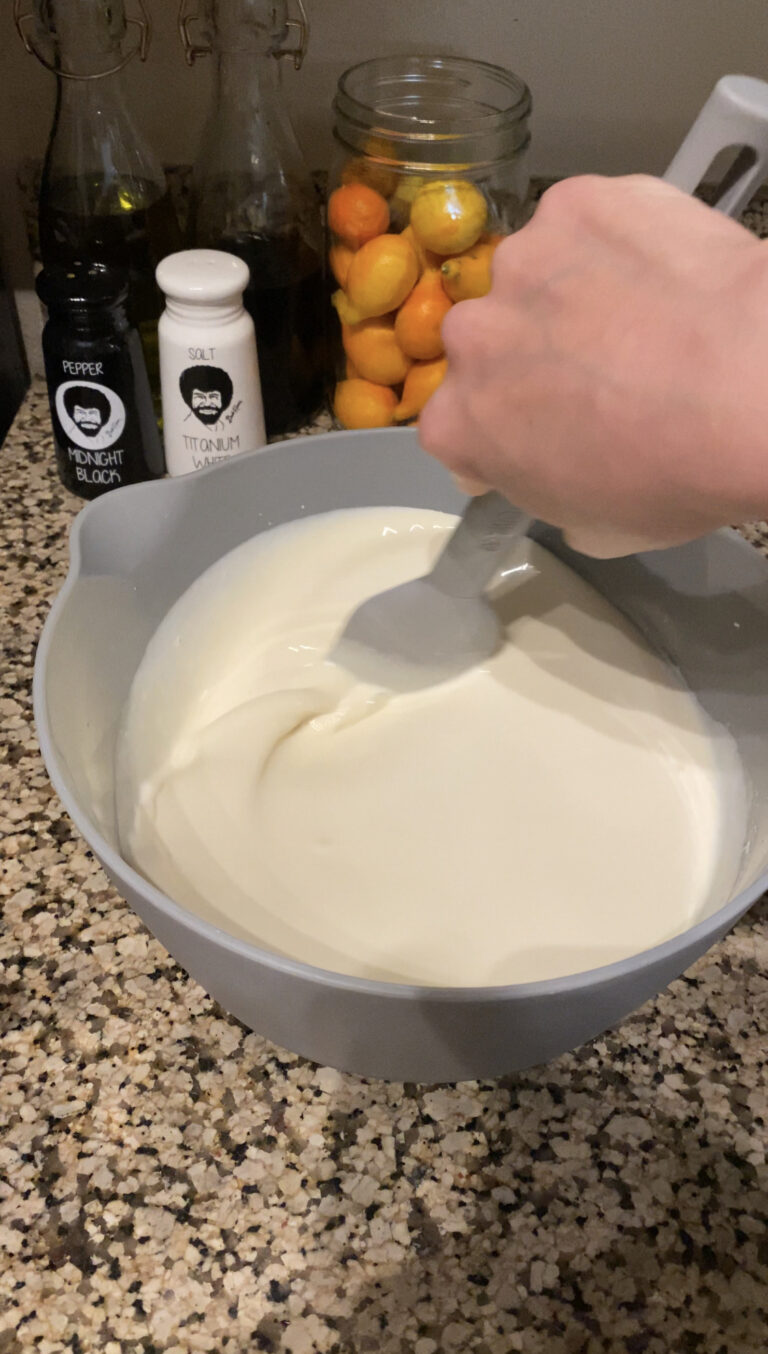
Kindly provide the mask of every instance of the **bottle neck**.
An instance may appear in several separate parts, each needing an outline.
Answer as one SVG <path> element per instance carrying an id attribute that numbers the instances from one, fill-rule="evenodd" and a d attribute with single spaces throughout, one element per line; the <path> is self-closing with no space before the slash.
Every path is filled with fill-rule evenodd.
<path id="1" fill-rule="evenodd" d="M 281 63 L 274 54 L 285 46 L 285 4 L 255 0 L 212 0 L 210 35 L 215 69 L 211 104 L 193 174 L 191 201 L 191 238 L 196 244 L 221 247 L 220 241 L 242 236 L 268 238 L 298 234 L 312 250 L 323 247 L 317 197 L 281 95 Z"/>
<path id="2" fill-rule="evenodd" d="M 207 180 L 229 175 L 238 175 L 244 184 L 268 185 L 274 201 L 294 196 L 298 187 L 300 193 L 310 186 L 308 171 L 281 97 L 281 71 L 279 62 L 267 52 L 245 51 L 217 51 L 214 57 L 216 64 L 210 112 L 203 134 L 200 152 L 195 167 L 195 183 L 199 190 Z M 259 194 L 246 189 L 244 197 L 252 197 L 255 208 Z"/>
<path id="3" fill-rule="evenodd" d="M 214 108 L 218 108 L 219 115 L 231 118 L 249 118 L 255 114 L 268 114 L 272 106 L 278 111 L 278 101 L 280 97 L 280 64 L 268 51 L 252 50 L 214 51 L 215 68 L 214 85 Z"/>
<path id="4" fill-rule="evenodd" d="M 183 301 L 177 298 L 166 297 L 166 313 L 174 319 L 197 328 L 201 327 L 222 326 L 241 316 L 245 312 L 241 299 L 227 299 L 216 305 L 207 303 L 203 306 L 197 303 Z"/>
<path id="5" fill-rule="evenodd" d="M 288 8 L 286 0 L 202 0 L 202 30 L 214 54 L 239 53 L 252 59 L 282 51 L 285 46 L 288 33 Z"/>
<path id="6" fill-rule="evenodd" d="M 131 114 L 128 93 L 128 69 L 90 80 L 58 78 L 56 108 L 43 171 L 42 195 L 58 194 L 65 183 L 67 196 L 74 194 L 79 198 L 75 210 L 102 215 L 127 210 L 124 199 L 128 194 L 132 209 L 146 208 L 165 192 L 165 177 L 161 165 L 144 139 Z"/>
<path id="7" fill-rule="evenodd" d="M 123 0 L 37 0 L 37 37 L 40 48 L 51 64 L 68 76 L 86 76 L 97 77 L 119 65 L 123 59 L 122 46 L 127 30 Z"/>

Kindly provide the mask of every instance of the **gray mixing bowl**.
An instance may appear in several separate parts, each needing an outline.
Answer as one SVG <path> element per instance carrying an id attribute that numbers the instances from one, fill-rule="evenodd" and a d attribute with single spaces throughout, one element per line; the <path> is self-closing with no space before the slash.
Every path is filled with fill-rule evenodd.
<path id="1" fill-rule="evenodd" d="M 419 451 L 413 431 L 380 430 L 315 436 L 273 446 L 186 478 L 129 487 L 100 498 L 83 510 L 72 533 L 70 574 L 45 626 L 35 665 L 35 714 L 46 767 L 66 809 L 120 892 L 176 959 L 226 1008 L 254 1030 L 318 1062 L 372 1076 L 417 1081 L 445 1081 L 502 1074 L 548 1060 L 605 1030 L 660 990 L 725 933 L 768 884 L 768 563 L 735 533 L 722 532 L 680 549 L 603 563 L 568 554 L 555 533 L 542 529 L 537 536 L 624 611 L 678 667 L 706 710 L 732 732 L 743 762 L 749 793 L 749 829 L 737 886 L 718 911 L 682 935 L 622 962 L 556 980 L 484 989 L 432 989 L 350 978 L 272 954 L 199 919 L 152 886 L 121 858 L 116 837 L 113 798 L 115 734 L 132 678 L 152 633 L 177 598 L 208 566 L 255 533 L 298 516 L 359 505 L 416 505 L 457 512 L 463 503 L 446 472 Z M 468 867 L 468 903 L 471 908 L 471 871 Z"/>

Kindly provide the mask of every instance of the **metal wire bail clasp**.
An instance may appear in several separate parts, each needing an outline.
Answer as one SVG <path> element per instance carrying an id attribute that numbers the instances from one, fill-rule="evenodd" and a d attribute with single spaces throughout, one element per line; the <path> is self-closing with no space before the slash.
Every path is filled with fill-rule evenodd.
<path id="1" fill-rule="evenodd" d="M 284 49 L 274 54 L 279 58 L 289 56 L 293 58 L 294 69 L 298 71 L 301 67 L 307 50 L 309 38 L 309 22 L 303 0 L 296 0 L 299 15 L 299 19 L 287 19 L 286 28 L 297 30 L 297 45 L 293 47 Z"/>
<path id="2" fill-rule="evenodd" d="M 34 14 L 24 10 L 25 0 L 14 0 L 14 20 L 17 31 L 28 53 L 35 56 L 45 68 L 61 78 L 87 80 L 100 78 L 119 72 L 137 53 L 141 61 L 146 61 L 151 35 L 151 22 L 143 0 L 136 0 L 141 17 L 126 17 L 126 26 L 133 26 L 139 29 L 138 39 L 135 45 L 128 50 L 119 63 L 104 71 L 85 73 L 66 71 L 47 59 L 35 44 L 29 32 L 30 23 L 34 23 Z"/>
<path id="3" fill-rule="evenodd" d="M 195 41 L 191 31 L 191 24 L 199 20 L 200 16 L 196 8 L 191 9 L 196 0 L 180 0 L 179 10 L 177 22 L 179 33 L 187 64 L 191 66 L 201 56 L 209 55 L 212 49 L 210 44 L 203 44 Z"/>
<path id="4" fill-rule="evenodd" d="M 212 50 L 210 43 L 203 43 L 196 40 L 190 26 L 201 18 L 197 6 L 199 0 L 180 0 L 178 19 L 178 28 L 187 63 L 191 66 L 200 57 L 210 54 Z M 303 0 L 296 0 L 299 15 L 297 19 L 287 19 L 285 28 L 297 30 L 297 41 L 295 46 L 273 51 L 272 55 L 279 59 L 286 56 L 292 57 L 295 70 L 300 69 L 307 51 L 309 35 L 309 23 Z"/>

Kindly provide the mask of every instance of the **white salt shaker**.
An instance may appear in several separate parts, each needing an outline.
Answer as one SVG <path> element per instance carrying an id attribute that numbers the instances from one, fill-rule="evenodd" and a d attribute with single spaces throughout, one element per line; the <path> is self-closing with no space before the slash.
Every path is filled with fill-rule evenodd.
<path id="1" fill-rule="evenodd" d="M 164 439 L 167 468 L 172 476 L 186 474 L 265 445 L 266 439 L 254 324 L 243 305 L 242 295 L 249 279 L 249 268 L 242 259 L 219 250 L 193 249 L 169 255 L 157 266 L 156 279 L 166 298 L 166 307 L 159 321 L 158 332 Z"/>

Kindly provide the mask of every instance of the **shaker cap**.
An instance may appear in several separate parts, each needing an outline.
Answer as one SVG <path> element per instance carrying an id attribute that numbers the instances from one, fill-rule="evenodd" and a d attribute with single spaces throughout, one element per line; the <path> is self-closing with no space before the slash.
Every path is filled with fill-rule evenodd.
<path id="1" fill-rule="evenodd" d="M 48 266 L 36 277 L 35 286 L 40 299 L 49 307 L 62 306 L 87 309 L 92 307 L 113 306 L 126 300 L 128 293 L 128 275 L 125 269 L 94 261 L 74 261 L 70 264 Z"/>
<path id="2" fill-rule="evenodd" d="M 223 251 L 210 249 L 191 249 L 174 253 L 161 260 L 156 270 L 156 281 L 167 297 L 187 304 L 212 305 L 240 301 L 250 276 L 248 265 L 237 256 Z"/>

